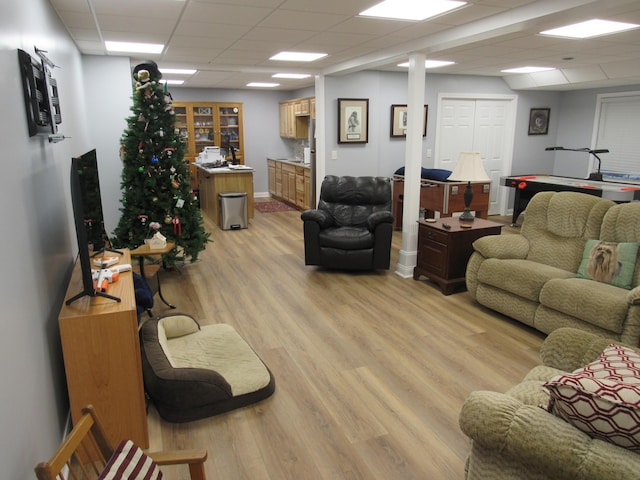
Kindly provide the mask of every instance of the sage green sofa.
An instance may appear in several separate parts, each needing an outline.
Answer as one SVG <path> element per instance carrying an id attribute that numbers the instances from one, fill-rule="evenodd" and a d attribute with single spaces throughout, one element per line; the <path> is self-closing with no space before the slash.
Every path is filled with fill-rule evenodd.
<path id="1" fill-rule="evenodd" d="M 519 384 L 503 394 L 489 391 L 476 391 L 471 393 L 464 402 L 459 418 L 460 429 L 471 439 L 471 451 L 466 464 L 466 480 L 619 480 L 640 478 L 640 454 L 605 441 L 592 438 L 565 421 L 546 411 L 541 405 L 547 406 L 549 395 L 541 385 L 556 375 L 573 371 L 597 359 L 610 341 L 602 337 L 580 330 L 561 327 L 546 338 L 541 349 L 542 364 L 533 368 Z"/>
<path id="2" fill-rule="evenodd" d="M 474 242 L 474 250 L 467 265 L 466 280 L 468 291 L 481 304 L 548 334 L 560 327 L 574 327 L 629 344 L 638 345 L 640 334 L 640 261 L 630 266 L 631 290 L 577 276 L 588 239 L 597 239 L 609 242 L 640 242 L 640 202 L 618 204 L 590 195 L 574 192 L 542 192 L 535 195 L 528 205 L 520 233 L 484 237 Z"/>

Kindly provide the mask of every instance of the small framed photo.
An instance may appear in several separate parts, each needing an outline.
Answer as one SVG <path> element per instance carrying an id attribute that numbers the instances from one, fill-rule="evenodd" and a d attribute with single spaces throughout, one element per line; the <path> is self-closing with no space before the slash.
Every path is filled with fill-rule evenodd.
<path id="1" fill-rule="evenodd" d="M 368 143 L 368 99 L 354 99 L 338 98 L 338 143 Z"/>
<path id="2" fill-rule="evenodd" d="M 391 106 L 391 118 L 390 137 L 406 137 L 407 121 L 407 105 L 401 105 L 395 104 Z M 426 137 L 427 125 L 428 106 L 424 104 L 423 125 L 423 137 Z"/>
<path id="3" fill-rule="evenodd" d="M 196 112 L 200 115 L 210 115 L 212 114 L 212 110 L 211 107 L 199 107 L 197 108 L 198 112 Z"/>
<path id="4" fill-rule="evenodd" d="M 529 124 L 528 131 L 528 135 L 544 135 L 548 134 L 550 112 L 550 108 L 532 108 L 530 111 Z"/>

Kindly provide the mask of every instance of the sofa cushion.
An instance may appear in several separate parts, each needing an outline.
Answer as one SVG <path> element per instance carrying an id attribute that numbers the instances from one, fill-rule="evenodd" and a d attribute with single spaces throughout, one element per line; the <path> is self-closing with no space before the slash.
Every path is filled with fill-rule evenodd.
<path id="1" fill-rule="evenodd" d="M 342 227 L 330 227 L 320 231 L 319 236 L 319 243 L 321 247 L 325 247 L 346 250 L 359 250 L 372 248 L 374 244 L 374 235 L 367 228 L 344 226 Z"/>
<path id="2" fill-rule="evenodd" d="M 640 355 L 632 350 L 622 346 L 611 344 L 604 350 L 599 359 L 570 374 L 560 374 L 544 384 L 550 393 L 549 411 L 593 437 L 607 441 L 640 453 Z"/>
<path id="3" fill-rule="evenodd" d="M 556 278 L 570 278 L 575 274 L 547 265 L 520 259 L 501 259 L 489 258 L 482 263 L 478 271 L 478 278 L 480 282 L 509 292 L 532 301 L 538 301 L 540 292 L 544 285 L 550 280 Z"/>
<path id="4" fill-rule="evenodd" d="M 581 263 L 577 273 L 577 277 L 594 280 L 627 289 L 631 289 L 638 251 L 640 245 L 635 242 L 624 242 L 620 243 L 612 242 L 607 242 L 591 239 L 586 242 Z"/>
<path id="5" fill-rule="evenodd" d="M 579 278 L 568 278 L 564 279 L 551 279 L 543 286 L 540 295 L 540 303 L 549 308 L 582 320 L 586 322 L 612 332 L 621 333 L 622 329 L 629 307 L 627 300 L 628 291 L 614 286 Z"/>
<path id="6" fill-rule="evenodd" d="M 117 447 L 104 469 L 97 480 L 160 480 L 164 477 L 157 464 L 130 440 L 123 440 Z"/>

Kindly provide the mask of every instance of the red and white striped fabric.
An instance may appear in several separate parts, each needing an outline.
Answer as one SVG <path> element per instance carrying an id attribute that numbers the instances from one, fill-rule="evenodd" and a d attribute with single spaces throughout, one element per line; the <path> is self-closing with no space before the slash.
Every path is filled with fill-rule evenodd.
<path id="1" fill-rule="evenodd" d="M 120 443 L 114 452 L 100 476 L 97 480 L 160 480 L 164 477 L 157 464 L 130 440 L 125 440 Z"/>
<path id="2" fill-rule="evenodd" d="M 640 355 L 632 350 L 612 343 L 604 351 L 598 360 L 570 374 L 559 375 L 546 382 L 545 386 L 550 393 L 549 411 L 593 437 L 601 439 L 640 453 Z"/>

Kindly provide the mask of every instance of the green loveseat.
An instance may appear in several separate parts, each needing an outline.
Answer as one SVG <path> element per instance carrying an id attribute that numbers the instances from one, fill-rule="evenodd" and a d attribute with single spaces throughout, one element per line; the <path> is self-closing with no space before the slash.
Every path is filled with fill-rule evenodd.
<path id="1" fill-rule="evenodd" d="M 609 242 L 640 242 L 640 203 L 634 202 L 617 205 L 609 200 L 576 192 L 540 192 L 529 202 L 520 233 L 484 237 L 474 242 L 474 251 L 467 265 L 466 280 L 468 291 L 479 303 L 548 334 L 560 327 L 573 327 L 637 346 L 640 338 L 640 261 L 630 267 L 631 289 L 578 277 L 578 273 L 588 239 L 597 239 Z"/>
<path id="2" fill-rule="evenodd" d="M 471 451 L 466 466 L 466 480 L 628 480 L 640 478 L 640 454 L 605 441 L 593 438 L 540 407 L 548 405 L 549 395 L 541 385 L 556 375 L 573 371 L 597 359 L 610 341 L 602 337 L 580 330 L 561 327 L 546 338 L 541 349 L 541 358 L 544 364 L 535 367 L 529 372 L 521 383 L 504 394 L 490 391 L 476 391 L 471 393 L 464 402 L 459 419 L 460 428 L 472 441 Z"/>

